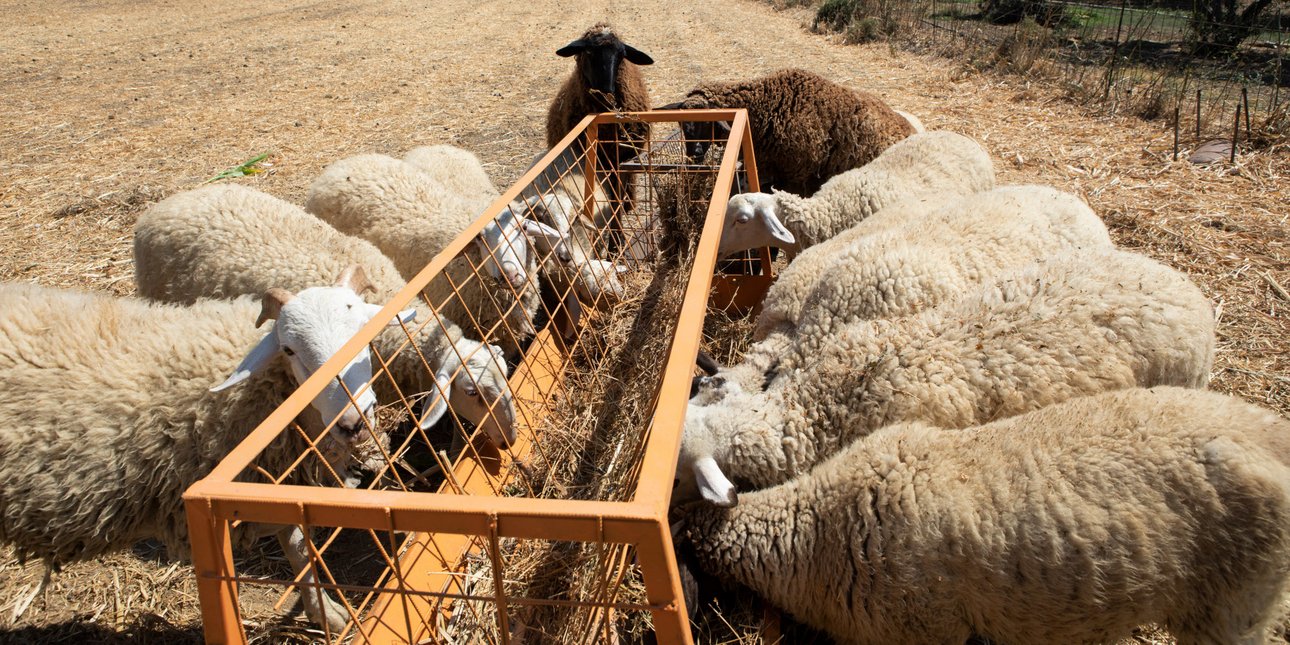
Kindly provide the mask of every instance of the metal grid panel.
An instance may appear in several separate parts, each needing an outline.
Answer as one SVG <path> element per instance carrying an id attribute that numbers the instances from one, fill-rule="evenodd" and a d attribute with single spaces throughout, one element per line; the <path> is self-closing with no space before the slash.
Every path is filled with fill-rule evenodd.
<path id="1" fill-rule="evenodd" d="M 237 585 L 269 585 L 282 589 L 278 607 L 289 605 L 299 593 L 334 599 L 346 624 L 336 633 L 322 627 L 322 642 L 510 642 L 522 632 L 527 642 L 604 642 L 620 631 L 653 627 L 663 643 L 690 642 L 666 517 L 688 387 L 709 296 L 748 284 L 758 300 L 770 275 L 722 276 L 711 290 L 724 209 L 733 186 L 757 186 L 744 111 L 705 110 L 588 116 L 388 303 L 380 313 L 185 497 L 208 642 L 244 642 Z M 296 421 L 311 400 L 366 345 L 373 354 L 373 387 L 384 406 L 357 455 L 327 452 L 329 426 Z M 230 531 L 244 522 L 301 527 L 309 562 L 295 577 L 240 577 L 232 560 Z M 503 254 L 473 242 L 482 230 L 517 215 L 570 231 L 558 244 L 531 244 L 530 280 L 517 285 L 490 272 L 486 262 Z M 679 122 L 731 121 L 730 139 L 711 140 L 710 161 L 687 160 Z M 284 470 L 272 471 L 260 463 L 292 434 L 304 439 L 305 448 Z M 458 328 L 469 338 L 522 348 L 510 356 L 442 341 Z M 420 423 L 442 396 L 452 408 L 437 425 Z M 419 318 L 387 330 L 383 325 L 408 306 L 418 306 Z M 514 429 L 514 443 L 507 442 L 479 428 Z M 509 372 L 505 384 L 488 384 L 486 370 Z M 357 472 L 364 474 L 358 487 L 343 487 Z M 522 237 L 503 237 L 503 244 L 525 244 Z M 654 338 L 653 351 L 634 342 Z"/>

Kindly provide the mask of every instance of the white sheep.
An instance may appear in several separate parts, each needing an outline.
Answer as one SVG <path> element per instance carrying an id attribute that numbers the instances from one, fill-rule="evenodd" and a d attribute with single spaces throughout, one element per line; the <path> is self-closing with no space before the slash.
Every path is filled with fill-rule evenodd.
<path id="1" fill-rule="evenodd" d="M 945 130 L 913 135 L 891 146 L 866 165 L 837 175 L 824 184 L 813 197 L 805 198 L 786 192 L 740 194 L 732 197 L 728 203 L 719 252 L 722 257 L 741 251 L 768 246 L 784 248 L 791 259 L 802 250 L 826 240 L 857 224 L 890 204 L 928 193 L 940 193 L 966 195 L 991 189 L 994 185 L 994 170 L 988 154 L 978 143 L 962 135 Z"/>
<path id="2" fill-rule="evenodd" d="M 334 287 L 312 287 L 294 294 L 276 287 L 262 298 L 246 297 L 231 301 L 205 300 L 188 307 L 22 284 L 0 284 L 0 379 L 7 392 L 0 405 L 0 543 L 12 544 L 20 558 L 42 558 L 51 568 L 124 549 L 143 539 L 159 538 L 175 558 L 187 555 L 188 543 L 182 491 L 202 477 L 381 309 L 363 302 L 356 292 L 364 289 L 362 271 L 344 271 Z M 369 355 L 365 349 L 315 399 L 304 424 L 321 432 L 319 421 L 332 425 L 330 438 L 354 446 L 375 428 L 375 396 L 363 385 L 372 378 Z M 289 431 L 256 462 L 270 472 L 285 472 L 308 445 Z M 350 614 L 326 594 L 302 593 L 308 616 L 336 632 Z M 299 528 L 279 529 L 279 538 L 297 569 L 309 560 Z M 243 545 L 259 533 L 238 527 L 234 537 Z M 324 470 L 321 479 L 335 483 L 344 475 Z M 267 334 L 255 329 L 267 320 L 275 321 Z M 316 581 L 311 570 L 304 579 L 306 585 Z"/>
<path id="3" fill-rule="evenodd" d="M 343 233 L 367 239 L 390 258 L 406 280 L 413 278 L 481 213 L 486 204 L 457 195 L 418 168 L 406 162 L 383 155 L 368 154 L 351 157 L 332 164 L 310 185 L 305 208 Z M 540 303 L 534 259 L 526 236 L 541 231 L 541 227 L 506 209 L 477 237 L 468 254 L 451 262 L 441 277 L 432 281 L 425 291 L 433 307 L 448 318 L 464 324 L 473 320 L 490 341 L 495 338 L 510 354 L 517 353 L 522 342 L 535 333 L 533 319 Z"/>
<path id="4" fill-rule="evenodd" d="M 523 211 L 526 217 L 547 225 L 559 234 L 558 239 L 535 235 L 532 239 L 539 256 L 554 255 L 562 264 L 542 263 L 548 278 L 559 284 L 572 286 L 581 300 L 591 305 L 604 305 L 622 298 L 625 291 L 617 275 L 627 271 L 627 267 L 597 257 L 596 248 L 597 229 L 590 226 L 582 216 L 581 199 L 575 199 L 559 189 L 548 194 L 531 196 L 523 200 Z"/>
<path id="5" fill-rule="evenodd" d="M 499 193 L 484 169 L 478 157 L 469 151 L 449 145 L 433 145 L 414 148 L 404 155 L 403 160 L 425 172 L 446 187 L 450 192 L 474 203 L 478 208 L 477 212 L 481 212 L 499 197 Z"/>
<path id="6" fill-rule="evenodd" d="M 1112 243 L 1103 221 L 1078 197 L 1049 187 L 1028 185 L 1002 187 L 968 196 L 937 195 L 884 208 L 854 228 L 876 232 L 854 237 L 849 245 L 829 241 L 808 249 L 783 271 L 764 298 L 752 338 L 758 342 L 750 347 L 738 369 L 725 370 L 713 384 L 734 379 L 745 389 L 760 387 L 762 374 L 791 343 L 809 340 L 820 342 L 845 323 L 909 315 L 957 297 L 1005 271 L 1016 269 L 1048 255 L 1074 250 L 1112 248 Z M 700 389 L 701 402 L 721 397 L 708 385 Z"/>
<path id="7" fill-rule="evenodd" d="M 1187 277 L 1142 255 L 1110 249 L 1061 255 L 1000 276 L 966 296 L 902 319 L 854 322 L 821 343 L 790 347 L 769 370 L 763 392 L 728 387 L 719 404 L 688 407 L 677 477 L 685 484 L 679 495 L 699 494 L 716 503 L 735 503 L 734 479 L 757 487 L 778 483 L 803 472 L 857 438 L 892 423 L 919 419 L 942 427 L 966 427 L 1032 410 L 1077 396 L 1119 388 L 1167 385 L 1205 387 L 1214 355 L 1214 317 L 1209 301 Z"/>
<path id="8" fill-rule="evenodd" d="M 966 430 L 943 430 L 915 421 L 889 426 L 853 444 L 813 470 L 783 485 L 745 495 L 735 509 L 722 509 L 699 503 L 680 508 L 678 523 L 701 568 L 746 585 L 798 619 L 847 643 L 884 645 L 966 642 L 972 635 L 997 643 L 1113 643 L 1147 622 L 1167 626 L 1179 643 L 1266 643 L 1290 572 L 1290 453 L 1272 451 L 1256 436 L 1290 433 L 1290 424 L 1274 413 L 1231 397 L 1205 391 L 1163 387 L 1124 390 L 1079 398 Z"/>
<path id="9" fill-rule="evenodd" d="M 174 195 L 155 204 L 139 217 L 135 227 L 134 253 L 139 294 L 154 300 L 188 304 L 205 297 L 226 298 L 263 292 L 274 285 L 293 290 L 320 283 L 352 263 L 364 267 L 379 301 L 389 301 L 405 283 L 389 259 L 368 242 L 341 233 L 292 204 L 247 187 L 231 184 L 204 187 Z M 495 445 L 505 448 L 515 440 L 515 409 L 499 348 L 468 339 L 453 321 L 415 300 L 421 324 L 407 326 L 416 344 L 409 344 L 405 335 L 386 334 L 375 341 L 379 353 L 389 364 L 392 379 L 406 399 L 427 391 L 437 402 L 427 407 L 419 425 L 425 429 L 437 421 L 449 407 L 482 431 Z M 383 378 L 375 382 L 382 399 L 393 398 Z M 445 407 L 441 394 L 448 396 Z"/>

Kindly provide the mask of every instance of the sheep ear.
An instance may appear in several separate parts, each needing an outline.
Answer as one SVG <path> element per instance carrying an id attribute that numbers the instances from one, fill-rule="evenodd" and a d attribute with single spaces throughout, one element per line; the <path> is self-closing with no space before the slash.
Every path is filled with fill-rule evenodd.
<path id="1" fill-rule="evenodd" d="M 229 377 L 220 385 L 210 388 L 210 392 L 218 392 L 243 382 L 269 365 L 273 358 L 275 358 L 279 350 L 279 346 L 276 334 L 271 331 L 262 338 L 240 363 Z"/>
<path id="2" fill-rule="evenodd" d="M 586 41 L 582 39 L 578 39 L 557 50 L 556 54 L 561 57 L 568 57 L 573 56 L 582 52 L 586 49 L 588 45 Z"/>
<path id="3" fill-rule="evenodd" d="M 452 375 L 443 371 L 436 373 L 435 379 L 438 386 L 435 403 L 426 412 L 419 424 L 420 430 L 427 430 L 442 418 L 448 409 L 451 391 Z"/>
<path id="4" fill-rule="evenodd" d="M 654 61 L 649 55 L 642 52 L 629 45 L 624 44 L 625 52 L 625 57 L 628 61 L 637 65 L 651 65 Z"/>
<path id="5" fill-rule="evenodd" d="M 736 486 L 727 479 L 711 456 L 706 456 L 696 461 L 694 465 L 694 470 L 699 491 L 704 499 L 717 506 L 725 508 L 733 507 L 738 503 Z"/>
<path id="6" fill-rule="evenodd" d="M 785 245 L 791 245 L 795 243 L 795 237 L 782 224 L 777 217 L 769 213 L 763 213 L 762 219 L 766 226 L 767 231 L 774 240 Z"/>
<path id="7" fill-rule="evenodd" d="M 684 101 L 676 102 L 653 108 L 655 110 L 674 110 L 681 109 Z"/>
<path id="8" fill-rule="evenodd" d="M 563 236 L 561 232 L 553 227 L 544 223 L 526 219 L 524 222 L 524 231 L 530 238 L 543 237 L 548 239 L 552 245 L 561 240 Z"/>
<path id="9" fill-rule="evenodd" d="M 616 264 L 615 269 L 618 274 L 622 274 L 626 273 L 630 269 L 626 266 L 621 264 Z"/>
<path id="10" fill-rule="evenodd" d="M 356 264 L 352 264 L 345 268 L 337 278 L 335 282 L 335 286 L 342 287 L 348 287 L 357 294 L 361 294 L 367 291 L 375 292 L 376 288 L 370 281 L 362 267 Z"/>
<path id="11" fill-rule="evenodd" d="M 407 324 L 415 321 L 417 314 L 416 309 L 408 309 L 400 312 L 396 317 L 391 319 L 387 324 L 388 327 L 397 327 L 401 323 Z M 383 307 L 376 304 L 367 304 L 366 307 L 369 320 L 377 315 Z"/>
<path id="12" fill-rule="evenodd" d="M 258 328 L 268 320 L 276 320 L 280 315 L 283 306 L 295 298 L 294 294 L 284 289 L 278 288 L 271 288 L 265 292 L 262 298 L 262 310 L 254 325 Z"/>

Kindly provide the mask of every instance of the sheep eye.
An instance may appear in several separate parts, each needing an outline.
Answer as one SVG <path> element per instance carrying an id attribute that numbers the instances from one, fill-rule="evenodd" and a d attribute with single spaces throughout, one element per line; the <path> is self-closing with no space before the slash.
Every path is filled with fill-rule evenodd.
<path id="1" fill-rule="evenodd" d="M 287 356 L 294 356 L 295 354 L 294 349 L 293 351 L 290 347 L 284 346 L 283 345 L 282 350 Z"/>

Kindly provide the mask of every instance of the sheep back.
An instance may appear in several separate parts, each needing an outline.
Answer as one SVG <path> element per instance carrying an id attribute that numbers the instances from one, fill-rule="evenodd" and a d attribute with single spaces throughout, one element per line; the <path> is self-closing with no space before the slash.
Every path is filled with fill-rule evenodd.
<path id="1" fill-rule="evenodd" d="M 690 92 L 682 106 L 689 108 L 747 108 L 759 174 L 767 185 L 805 196 L 813 195 L 830 177 L 870 162 L 888 147 L 914 133 L 913 126 L 878 97 L 868 93 L 851 90 L 805 70 L 785 69 L 760 78 L 741 82 L 701 84 Z"/>
<path id="2" fill-rule="evenodd" d="M 7 392 L 0 406 L 0 542 L 12 544 L 19 557 L 41 558 L 55 565 L 82 560 L 125 549 L 140 539 L 159 538 L 175 558 L 187 554 L 187 527 L 181 496 L 186 487 L 205 475 L 296 388 L 288 366 L 282 359 L 239 387 L 212 394 L 207 389 L 223 381 L 264 334 L 253 326 L 261 307 L 258 298 L 199 302 L 187 308 L 28 285 L 8 284 L 0 287 L 0 380 Z M 289 431 L 256 462 L 271 472 L 281 472 L 303 448 Z M 316 412 L 308 427 L 322 429 Z"/>
<path id="3" fill-rule="evenodd" d="M 995 642 L 1114 642 L 1144 622 L 1164 623 L 1181 642 L 1263 642 L 1290 569 L 1290 454 L 1269 452 L 1251 436 L 1290 433 L 1290 423 L 1261 408 L 1215 393 L 1164 387 L 1127 390 L 1080 398 L 962 432 L 947 432 L 913 422 L 892 426 L 854 444 L 808 474 L 775 488 L 745 494 L 733 510 L 693 504 L 684 513 L 687 535 L 704 569 L 747 585 L 799 619 L 849 643 L 963 643 L 972 633 Z"/>
<path id="4" fill-rule="evenodd" d="M 499 193 L 477 156 L 466 150 L 449 145 L 419 146 L 405 154 L 403 160 L 426 173 L 440 183 L 452 193 L 476 204 L 480 213 L 498 197 Z"/>
<path id="5" fill-rule="evenodd" d="M 135 226 L 134 253 L 139 294 L 147 298 L 189 305 L 200 298 L 230 298 L 241 295 L 257 295 L 274 286 L 294 291 L 329 282 L 351 264 L 361 265 L 383 299 L 393 295 L 404 282 L 393 264 L 371 243 L 341 233 L 292 204 L 247 187 L 233 184 L 204 187 L 167 197 L 142 214 Z"/>

